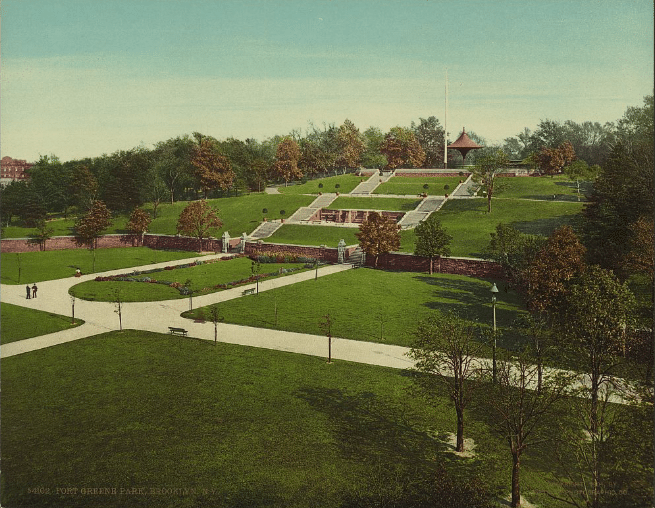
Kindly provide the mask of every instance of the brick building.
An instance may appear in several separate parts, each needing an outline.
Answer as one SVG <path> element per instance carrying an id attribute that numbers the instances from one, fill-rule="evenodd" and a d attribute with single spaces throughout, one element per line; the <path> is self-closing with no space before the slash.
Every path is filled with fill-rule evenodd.
<path id="1" fill-rule="evenodd" d="M 28 163 L 24 160 L 20 160 L 14 159 L 8 156 L 4 156 L 0 161 L 0 185 L 4 186 L 15 180 L 24 180 L 28 179 L 27 169 L 31 168 L 34 164 Z"/>

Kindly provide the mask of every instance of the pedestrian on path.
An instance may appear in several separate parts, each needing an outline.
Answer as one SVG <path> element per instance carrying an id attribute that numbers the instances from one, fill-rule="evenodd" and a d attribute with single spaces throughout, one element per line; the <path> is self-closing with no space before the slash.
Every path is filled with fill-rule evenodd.
<path id="1" fill-rule="evenodd" d="M 29 283 L 26 287 L 26 292 L 27 294 L 26 298 L 29 299 L 30 299 L 30 288 Z"/>
<path id="2" fill-rule="evenodd" d="M 32 287 L 32 297 L 35 298 L 37 297 L 37 289 L 38 289 L 35 283 L 34 283 Z"/>

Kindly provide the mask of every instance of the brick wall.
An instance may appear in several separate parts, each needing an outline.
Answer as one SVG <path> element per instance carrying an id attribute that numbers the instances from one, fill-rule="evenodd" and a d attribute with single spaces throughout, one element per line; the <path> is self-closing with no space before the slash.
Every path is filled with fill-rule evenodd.
<path id="1" fill-rule="evenodd" d="M 411 178 L 416 177 L 427 177 L 431 178 L 448 177 L 461 177 L 462 179 L 466 179 L 470 173 L 468 172 L 463 172 L 463 175 L 460 175 L 459 172 L 440 173 L 424 172 L 416 172 L 414 173 L 397 173 L 393 176 L 400 177 L 407 177 Z"/>
<path id="2" fill-rule="evenodd" d="M 496 262 L 467 258 L 449 258 L 433 259 L 433 272 L 464 275 L 476 277 L 489 278 L 504 278 L 502 268 Z M 399 253 L 387 253 L 379 256 L 377 268 L 400 271 L 429 272 L 429 259 L 409 254 Z M 375 262 L 375 257 L 366 255 L 366 266 L 374 266 Z"/>
<path id="3" fill-rule="evenodd" d="M 254 242 L 247 242 L 245 254 L 250 255 L 262 252 L 269 253 L 286 253 L 298 256 L 313 258 L 332 263 L 338 263 L 338 252 L 337 248 L 314 246 L 306 246 L 287 244 L 274 244 Z M 346 250 L 346 258 L 355 250 L 355 246 Z"/>

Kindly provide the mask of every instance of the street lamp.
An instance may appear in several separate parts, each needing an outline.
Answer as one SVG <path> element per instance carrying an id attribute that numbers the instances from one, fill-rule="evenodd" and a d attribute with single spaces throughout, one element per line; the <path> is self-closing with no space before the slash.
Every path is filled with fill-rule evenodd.
<path id="1" fill-rule="evenodd" d="M 497 378 L 496 351 L 496 295 L 499 291 L 495 283 L 494 282 L 490 291 L 492 293 L 492 297 L 493 321 L 493 341 L 492 372 L 492 376 L 493 382 L 495 385 Z"/>

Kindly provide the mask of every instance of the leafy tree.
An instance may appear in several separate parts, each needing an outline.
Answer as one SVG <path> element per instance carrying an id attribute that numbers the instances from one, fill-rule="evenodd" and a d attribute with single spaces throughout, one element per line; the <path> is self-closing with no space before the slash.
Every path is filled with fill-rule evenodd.
<path id="1" fill-rule="evenodd" d="M 387 165 L 387 160 L 380 150 L 381 146 L 384 141 L 384 135 L 380 129 L 376 127 L 369 127 L 363 134 L 365 141 L 365 150 L 362 156 L 362 165 L 367 168 L 376 168 L 381 169 Z"/>
<path id="2" fill-rule="evenodd" d="M 504 438 L 509 446 L 512 458 L 511 497 L 511 507 L 521 507 L 520 484 L 520 469 L 522 455 L 527 448 L 547 439 L 541 433 L 545 418 L 554 412 L 556 402 L 565 396 L 565 391 L 571 380 L 567 377 L 553 374 L 551 370 L 545 376 L 541 390 L 533 390 L 539 372 L 533 361 L 534 359 L 526 350 L 516 356 L 514 360 L 508 358 L 499 362 L 497 381 L 485 394 L 484 400 L 491 410 L 489 411 L 497 433 Z"/>
<path id="3" fill-rule="evenodd" d="M 572 145 L 569 141 L 565 141 L 556 148 L 544 147 L 537 153 L 536 159 L 538 168 L 542 174 L 549 175 L 553 175 L 561 173 L 564 167 L 571 163 L 576 159 L 576 155 Z"/>
<path id="4" fill-rule="evenodd" d="M 71 169 L 71 180 L 69 184 L 69 190 L 73 204 L 77 206 L 79 210 L 85 211 L 90 209 L 93 203 L 98 199 L 99 187 L 98 181 L 87 165 L 77 164 Z"/>
<path id="5" fill-rule="evenodd" d="M 509 162 L 505 153 L 501 150 L 497 149 L 493 153 L 483 156 L 472 169 L 472 179 L 481 184 L 483 189 L 486 193 L 488 209 L 488 213 L 491 213 L 491 202 L 494 192 L 494 188 L 496 183 L 496 179 L 499 173 L 506 169 Z"/>
<path id="6" fill-rule="evenodd" d="M 598 433 L 598 407 L 599 393 L 602 386 L 611 382 L 611 375 L 620 362 L 619 355 L 625 345 L 626 331 L 630 329 L 634 297 L 625 284 L 621 284 L 612 272 L 596 266 L 591 266 L 571 284 L 555 323 L 557 335 L 562 346 L 572 353 L 573 357 L 581 361 L 590 382 L 586 388 L 591 404 L 589 413 L 590 433 Z"/>
<path id="7" fill-rule="evenodd" d="M 54 228 L 48 226 L 47 222 L 44 220 L 39 220 L 36 225 L 36 232 L 31 234 L 29 242 L 32 243 L 37 243 L 39 246 L 41 251 L 45 251 L 46 242 L 52 237 L 54 232 Z"/>
<path id="8" fill-rule="evenodd" d="M 20 218 L 24 221 L 25 225 L 29 227 L 37 227 L 38 224 L 46 220 L 47 216 L 47 210 L 46 203 L 41 195 L 33 191 L 33 187 L 28 184 L 22 196 L 24 200 L 20 209 L 19 214 Z"/>
<path id="9" fill-rule="evenodd" d="M 16 215 L 21 215 L 25 205 L 28 193 L 27 183 L 24 181 L 13 181 L 5 186 L 0 186 L 0 201 L 2 206 L 0 206 L 0 212 L 2 219 L 2 224 L 6 226 L 10 225 L 13 217 Z"/>
<path id="10" fill-rule="evenodd" d="M 407 129 L 400 127 L 393 127 L 386 135 L 380 147 L 380 153 L 388 158 L 387 168 L 394 169 L 402 166 L 417 167 L 421 167 L 425 160 L 425 154 L 413 132 Z"/>
<path id="11" fill-rule="evenodd" d="M 163 142 L 157 143 L 153 154 L 154 166 L 161 179 L 167 187 L 171 202 L 173 205 L 176 195 L 178 196 L 184 191 L 185 187 L 191 185 L 191 175 L 193 174 L 194 168 L 191 162 L 193 151 L 193 141 L 187 136 L 168 139 L 169 140 Z"/>
<path id="12" fill-rule="evenodd" d="M 345 168 L 354 168 L 358 167 L 362 154 L 365 148 L 360 132 L 350 120 L 346 119 L 339 129 L 337 134 L 337 138 L 339 150 L 339 156 L 337 160 L 337 164 Z"/>
<path id="13" fill-rule="evenodd" d="M 214 332 L 215 340 L 214 344 L 217 345 L 217 327 L 219 323 L 224 321 L 224 317 L 221 316 L 219 308 L 217 304 L 213 304 L 209 309 L 209 316 L 211 321 L 214 325 Z"/>
<path id="14" fill-rule="evenodd" d="M 595 180 L 600 173 L 601 169 L 600 166 L 595 165 L 590 167 L 584 160 L 579 159 L 564 168 L 564 171 L 570 180 L 575 181 L 577 186 L 578 202 L 580 199 L 580 182 L 585 181 L 589 182 Z"/>
<path id="15" fill-rule="evenodd" d="M 449 245 L 452 240 L 452 238 L 442 226 L 440 221 L 434 213 L 426 220 L 419 223 L 415 229 L 416 239 L 416 244 L 414 254 L 423 257 L 428 257 L 430 261 L 429 273 L 433 274 L 433 258 L 450 255 L 450 250 Z"/>
<path id="16" fill-rule="evenodd" d="M 445 314 L 434 314 L 419 323 L 415 336 L 415 340 L 408 354 L 416 363 L 414 368 L 423 374 L 414 378 L 421 391 L 429 397 L 437 396 L 438 390 L 435 381 L 445 387 L 455 407 L 457 418 L 456 451 L 460 452 L 464 451 L 464 411 L 471 401 L 474 387 L 481 374 L 475 358 L 480 352 L 481 346 L 474 338 L 474 330 L 470 323 L 463 320 L 453 312 Z"/>
<path id="17" fill-rule="evenodd" d="M 367 254 L 375 257 L 375 262 L 374 266 L 377 267 L 378 258 L 380 254 L 386 253 L 400 249 L 400 227 L 392 218 L 384 216 L 377 212 L 372 212 L 359 227 L 359 232 L 356 233 L 362 251 Z"/>
<path id="18" fill-rule="evenodd" d="M 127 224 L 127 229 L 137 238 L 143 243 L 143 237 L 147 231 L 150 224 L 152 220 L 151 216 L 143 210 L 135 208 L 131 214 L 130 218 Z"/>
<path id="19" fill-rule="evenodd" d="M 310 139 L 301 139 L 300 144 L 301 156 L 298 162 L 298 166 L 303 173 L 309 175 L 319 173 L 327 173 L 331 166 L 332 161 L 330 155 L 324 152 L 316 142 Z"/>
<path id="20" fill-rule="evenodd" d="M 568 291 L 568 282 L 582 273 L 585 268 L 585 249 L 570 226 L 562 226 L 552 233 L 544 246 L 528 268 L 527 281 L 528 286 L 527 291 L 528 309 L 538 312 L 552 313 L 562 308 L 564 299 Z"/>
<path id="21" fill-rule="evenodd" d="M 485 257 L 493 260 L 502 266 L 505 276 L 511 287 L 523 293 L 527 292 L 528 282 L 528 268 L 534 261 L 546 242 L 542 236 L 527 235 L 508 225 L 499 223 L 495 232 L 491 233 L 491 240 L 484 254 Z"/>
<path id="22" fill-rule="evenodd" d="M 74 233 L 76 241 L 79 245 L 85 245 L 92 251 L 93 257 L 93 272 L 95 268 L 97 241 L 103 231 L 112 225 L 112 218 L 111 213 L 103 201 L 96 200 L 87 213 L 76 221 L 74 228 Z"/>
<path id="23" fill-rule="evenodd" d="M 217 189 L 227 190 L 232 186 L 235 176 L 229 159 L 217 152 L 216 143 L 198 133 L 194 133 L 198 142 L 193 148 L 191 163 L 195 168 L 195 175 L 203 191 L 206 199 L 210 190 Z"/>
<path id="24" fill-rule="evenodd" d="M 143 204 L 142 190 L 147 184 L 149 177 L 149 169 L 151 165 L 151 156 L 150 151 L 142 147 L 138 147 L 127 151 L 120 150 L 108 156 L 101 157 L 98 181 L 101 197 L 109 209 L 124 211 L 132 209 Z"/>
<path id="25" fill-rule="evenodd" d="M 30 192 L 47 212 L 62 212 L 67 208 L 68 202 L 63 167 L 58 157 L 54 155 L 49 156 L 41 156 L 39 160 L 30 168 L 26 171 L 29 175 L 29 180 L 28 184 Z"/>
<path id="26" fill-rule="evenodd" d="M 199 252 L 202 252 L 202 242 L 203 238 L 207 238 L 210 231 L 220 228 L 223 224 L 217 215 L 217 210 L 213 209 L 205 200 L 191 202 L 181 213 L 177 223 L 177 232 L 183 234 L 198 238 L 199 242 Z"/>
<path id="27" fill-rule="evenodd" d="M 444 136 L 445 132 L 438 119 L 433 116 L 431 116 L 426 119 L 420 117 L 418 126 L 412 120 L 411 129 L 425 154 L 425 159 L 424 163 L 425 167 L 432 168 L 441 167 L 443 160 Z"/>
<path id="28" fill-rule="evenodd" d="M 589 248 L 591 261 L 621 273 L 626 256 L 631 247 L 631 232 L 626 226 L 635 223 L 641 216 L 652 217 L 654 213 L 655 194 L 654 189 L 654 126 L 653 95 L 645 98 L 643 108 L 628 108 L 624 116 L 618 123 L 616 134 L 616 143 L 603 167 L 603 171 L 595 182 L 590 204 L 584 209 L 584 234 L 585 244 Z"/>
<path id="29" fill-rule="evenodd" d="M 655 238 L 655 224 L 653 218 L 643 216 L 630 225 L 629 229 L 632 234 L 630 242 L 630 250 L 626 257 L 626 269 L 630 272 L 647 276 L 650 282 L 651 287 L 653 286 L 654 278 Z"/>
<path id="30" fill-rule="evenodd" d="M 287 137 L 278 146 L 276 154 L 276 161 L 274 164 L 273 169 L 274 173 L 285 181 L 285 186 L 287 186 L 288 181 L 303 177 L 303 172 L 298 166 L 298 162 L 301 156 L 300 149 L 296 141 L 288 137 Z"/>

